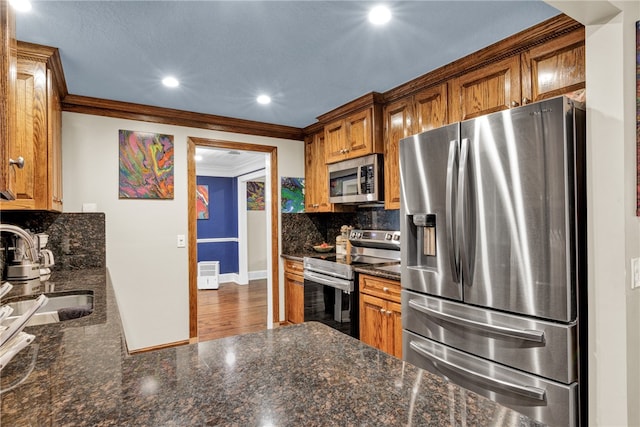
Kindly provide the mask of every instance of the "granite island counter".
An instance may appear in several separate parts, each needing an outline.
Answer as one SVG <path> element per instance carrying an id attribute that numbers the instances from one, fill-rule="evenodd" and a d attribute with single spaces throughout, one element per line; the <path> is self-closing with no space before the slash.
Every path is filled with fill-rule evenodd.
<path id="1" fill-rule="evenodd" d="M 541 424 L 400 360 L 396 359 L 326 326 L 313 322 L 173 348 L 133 355 L 127 353 L 114 294 L 106 270 L 87 273 L 54 276 L 59 288 L 74 289 L 93 287 L 96 299 L 94 313 L 83 318 L 49 325 L 30 327 L 28 331 L 36 335 L 36 343 L 39 347 L 35 369 L 24 383 L 3 394 L 0 424 L 10 426 L 113 425 L 160 426 L 223 425 L 254 426 L 402 425 L 439 426 L 465 425 L 482 426 L 537 426 Z M 28 351 L 24 350 L 2 373 L 2 384 L 8 384 L 28 364 Z"/>

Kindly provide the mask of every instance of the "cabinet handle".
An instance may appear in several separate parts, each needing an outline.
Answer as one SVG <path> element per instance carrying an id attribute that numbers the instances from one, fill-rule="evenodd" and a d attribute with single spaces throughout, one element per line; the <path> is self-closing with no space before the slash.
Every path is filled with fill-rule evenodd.
<path id="1" fill-rule="evenodd" d="M 383 308 L 380 309 L 381 314 L 384 314 L 385 313 L 385 309 Z"/>
<path id="2" fill-rule="evenodd" d="M 25 162 L 23 157 L 21 156 L 20 156 L 15 160 L 10 158 L 9 161 L 9 165 L 12 166 L 14 165 L 21 169 L 24 167 Z"/>
<path id="3" fill-rule="evenodd" d="M 530 103 L 531 101 L 532 100 L 526 97 L 524 99 L 523 97 L 522 104 L 525 105 L 526 105 Z"/>
<path id="4" fill-rule="evenodd" d="M 389 288 L 387 287 L 383 287 L 383 291 L 385 292 L 389 292 Z"/>
<path id="5" fill-rule="evenodd" d="M 388 310 L 386 312 L 387 315 L 391 315 L 392 313 L 392 311 Z"/>
<path id="6" fill-rule="evenodd" d="M 518 102 L 514 100 L 514 101 L 511 102 L 511 107 L 518 107 L 519 105 L 519 103 Z"/>

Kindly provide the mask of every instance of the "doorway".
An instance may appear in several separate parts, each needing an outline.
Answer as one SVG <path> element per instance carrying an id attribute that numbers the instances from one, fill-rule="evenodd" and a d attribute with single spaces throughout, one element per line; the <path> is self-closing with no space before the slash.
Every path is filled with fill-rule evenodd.
<path id="1" fill-rule="evenodd" d="M 188 188 L 188 217 L 189 245 L 189 297 L 190 313 L 189 320 L 190 342 L 198 342 L 198 309 L 197 268 L 197 225 L 196 198 L 191 196 L 196 195 L 196 173 L 195 158 L 196 146 L 208 147 L 229 150 L 247 151 L 258 152 L 267 154 L 265 172 L 268 190 L 265 195 L 265 203 L 267 207 L 267 229 L 269 233 L 267 256 L 267 328 L 273 328 L 275 322 L 279 322 L 279 280 L 278 257 L 278 228 L 277 213 L 279 208 L 277 193 L 278 184 L 277 161 L 277 147 L 228 141 L 190 137 L 187 142 Z M 243 236 L 239 235 L 239 241 L 243 240 Z"/>

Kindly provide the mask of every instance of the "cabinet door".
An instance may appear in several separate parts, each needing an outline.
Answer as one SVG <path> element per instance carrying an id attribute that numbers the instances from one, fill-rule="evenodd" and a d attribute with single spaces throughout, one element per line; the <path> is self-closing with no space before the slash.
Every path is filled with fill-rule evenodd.
<path id="1" fill-rule="evenodd" d="M 386 334 L 387 336 L 386 325 L 385 300 L 366 294 L 361 294 L 359 307 L 360 309 L 360 340 L 365 343 L 371 346 L 384 351 L 386 344 Z"/>
<path id="2" fill-rule="evenodd" d="M 415 112 L 413 120 L 411 133 L 415 134 L 443 126 L 448 124 L 447 103 L 447 83 L 426 89 L 414 95 Z"/>
<path id="3" fill-rule="evenodd" d="M 339 120 L 329 124 L 324 127 L 325 143 L 325 151 L 326 163 L 333 163 L 342 160 L 346 157 L 346 126 L 344 120 Z"/>
<path id="4" fill-rule="evenodd" d="M 385 106 L 383 113 L 385 126 L 384 139 L 384 169 L 385 191 L 385 209 L 400 209 L 400 185 L 399 162 L 399 140 L 411 135 L 412 107 L 412 103 L 410 99 L 402 99 Z"/>
<path id="5" fill-rule="evenodd" d="M 2 209 L 29 209 L 46 208 L 37 205 L 37 201 L 45 200 L 47 196 L 47 170 L 46 165 L 48 144 L 47 137 L 47 118 L 46 114 L 47 104 L 47 74 L 45 64 L 37 61 L 19 59 L 16 85 L 16 132 L 15 143 L 10 145 L 9 154 L 11 158 L 24 157 L 24 165 L 22 169 L 15 169 L 15 200 L 2 205 Z"/>
<path id="6" fill-rule="evenodd" d="M 367 109 L 351 115 L 346 120 L 346 128 L 347 142 L 346 146 L 347 152 L 347 158 L 354 158 L 369 154 L 373 152 L 372 114 L 372 109 Z"/>
<path id="7" fill-rule="evenodd" d="M 507 109 L 520 104 L 521 96 L 520 69 L 520 61 L 519 56 L 513 56 L 453 79 L 449 84 L 450 102 L 449 118 L 451 122 L 461 121 L 475 117 Z"/>
<path id="8" fill-rule="evenodd" d="M 387 328 L 389 336 L 388 339 L 388 353 L 393 355 L 401 359 L 402 357 L 402 315 L 401 304 L 394 302 L 388 301 L 386 309 L 387 319 Z"/>
<path id="9" fill-rule="evenodd" d="M 8 2 L 2 1 L 0 5 L 0 113 L 0 149 L 0 198 L 15 199 L 15 183 L 18 170 L 17 166 L 9 166 L 9 159 L 17 160 L 12 155 L 12 148 L 8 145 L 15 141 L 16 123 L 15 101 L 16 89 L 16 82 L 12 70 L 16 70 L 17 58 L 17 46 L 15 32 L 15 17 L 13 8 Z"/>
<path id="10" fill-rule="evenodd" d="M 307 212 L 329 212 L 333 211 L 332 204 L 329 203 L 328 176 L 327 167 L 325 159 L 325 137 L 323 131 L 312 136 L 306 141 L 305 162 L 305 182 L 306 186 L 305 195 L 305 208 Z"/>
<path id="11" fill-rule="evenodd" d="M 522 54 L 522 76 L 523 104 L 557 96 L 585 88 L 586 77 L 585 72 L 585 55 L 584 28 L 534 48 Z"/>
<path id="12" fill-rule="evenodd" d="M 62 211 L 62 149 L 61 126 L 61 104 L 59 95 L 57 90 L 53 84 L 50 70 L 47 77 L 48 81 L 48 127 L 49 155 L 48 162 L 50 189 L 50 193 L 46 200 L 51 202 L 50 210 Z"/>
<path id="13" fill-rule="evenodd" d="M 293 273 L 285 273 L 285 294 L 286 320 L 291 323 L 302 323 L 304 320 L 304 285 L 302 276 L 291 274 Z"/>

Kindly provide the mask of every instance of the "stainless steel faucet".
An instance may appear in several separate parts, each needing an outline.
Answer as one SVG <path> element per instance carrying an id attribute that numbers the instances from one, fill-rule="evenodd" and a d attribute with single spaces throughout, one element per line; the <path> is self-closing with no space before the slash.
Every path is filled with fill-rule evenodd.
<path id="1" fill-rule="evenodd" d="M 0 223 L 0 232 L 8 232 L 16 235 L 22 238 L 26 244 L 28 249 L 30 253 L 30 260 L 34 263 L 38 263 L 39 261 L 38 249 L 35 241 L 33 237 L 30 233 L 23 229 L 17 226 L 9 224 Z"/>

